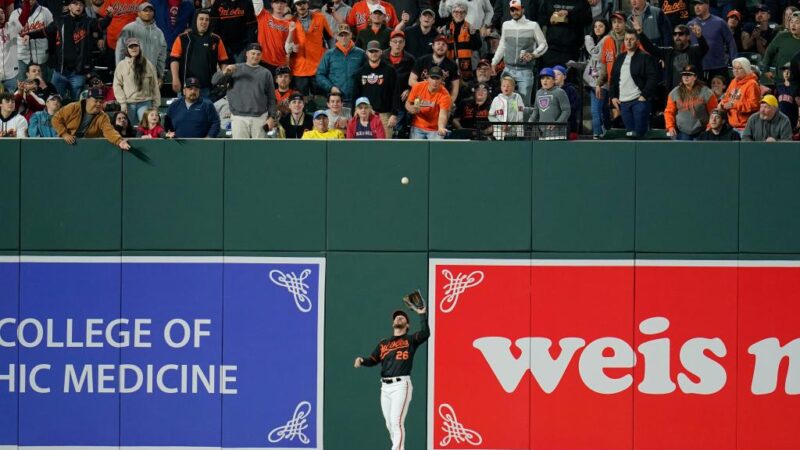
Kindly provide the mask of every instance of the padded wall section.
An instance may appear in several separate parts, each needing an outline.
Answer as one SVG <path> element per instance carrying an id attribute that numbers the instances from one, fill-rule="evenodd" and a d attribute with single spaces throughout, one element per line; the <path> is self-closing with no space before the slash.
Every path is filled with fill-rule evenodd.
<path id="1" fill-rule="evenodd" d="M 423 293 L 427 292 L 427 253 L 421 252 L 394 253 L 330 252 L 327 258 L 327 290 L 325 340 L 327 344 L 325 358 L 325 425 L 324 446 L 325 450 L 371 450 L 390 447 L 390 441 L 380 409 L 380 367 L 354 369 L 353 364 L 357 356 L 368 357 L 376 347 L 379 341 L 392 335 L 392 310 L 405 309 L 401 297 L 417 286 Z M 412 375 L 413 395 L 405 424 L 407 449 L 423 449 L 425 441 L 427 382 L 426 362 L 428 347 L 427 342 L 416 353 Z M 412 333 L 420 329 L 419 320 L 410 312 Z"/>
<path id="2" fill-rule="evenodd" d="M 327 250 L 382 250 L 425 251 L 428 247 L 428 143 L 424 142 L 360 141 L 328 142 L 327 223 Z M 401 184 L 402 177 L 408 178 L 408 184 Z"/>
<path id="3" fill-rule="evenodd" d="M 123 248 L 127 250 L 221 250 L 223 245 L 223 142 L 212 140 L 140 140 L 134 145 L 148 156 L 149 162 L 142 161 L 129 153 L 123 155 L 123 195 L 122 200 Z"/>
<path id="4" fill-rule="evenodd" d="M 26 250 L 75 250 L 79 251 L 100 250 L 119 250 L 121 225 L 120 219 L 121 167 L 122 152 L 116 147 L 101 139 L 81 140 L 79 145 L 71 146 L 60 140 L 45 140 L 26 139 L 21 142 L 21 249 Z"/>
<path id="5" fill-rule="evenodd" d="M 637 143 L 636 162 L 636 250 L 643 252 L 667 252 L 718 253 L 738 251 L 738 145 L 711 143 L 700 146 L 663 143 Z"/>
<path id="6" fill-rule="evenodd" d="M 319 250 L 325 248 L 326 146 L 314 141 L 279 141 L 225 141 L 224 247 L 227 251 L 300 251 Z"/>
<path id="7" fill-rule="evenodd" d="M 800 154 L 795 143 L 755 143 L 741 145 L 740 184 L 740 251 L 751 253 L 800 253 L 800 234 L 789 230 L 800 230 L 800 178 L 797 171 L 800 166 Z"/>
<path id="8" fill-rule="evenodd" d="M 597 144 L 589 142 L 575 142 L 565 147 L 561 142 L 536 142 L 533 147 L 532 242 L 534 251 L 607 252 L 633 251 L 634 245 L 635 173 L 635 143 L 620 142 L 611 147 L 598 151 Z"/>
<path id="9" fill-rule="evenodd" d="M 496 142 L 444 142 L 431 145 L 430 232 L 430 249 L 437 251 L 530 251 L 531 245 L 531 142 L 502 143 Z"/>
<path id="10" fill-rule="evenodd" d="M 20 141 L 5 141 L 0 148 L 0 250 L 19 249 L 19 210 L 20 200 L 19 196 L 20 180 Z"/>

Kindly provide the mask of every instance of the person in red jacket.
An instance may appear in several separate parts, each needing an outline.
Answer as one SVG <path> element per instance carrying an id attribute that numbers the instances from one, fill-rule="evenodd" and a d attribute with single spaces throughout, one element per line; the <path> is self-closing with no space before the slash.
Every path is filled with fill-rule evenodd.
<path id="1" fill-rule="evenodd" d="M 385 139 L 386 135 L 381 118 L 377 114 L 373 113 L 369 99 L 365 97 L 361 97 L 356 100 L 356 115 L 348 121 L 346 132 L 346 139 Z"/>

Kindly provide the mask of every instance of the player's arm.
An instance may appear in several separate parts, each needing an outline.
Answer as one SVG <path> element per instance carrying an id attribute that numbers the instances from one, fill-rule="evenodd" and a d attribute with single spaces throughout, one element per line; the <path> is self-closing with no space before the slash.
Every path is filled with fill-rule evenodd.
<path id="1" fill-rule="evenodd" d="M 416 344 L 420 344 L 426 341 L 430 336 L 430 330 L 428 321 L 428 317 L 426 308 L 423 308 L 417 312 L 420 316 L 421 330 L 414 334 L 414 341 Z"/>
<path id="2" fill-rule="evenodd" d="M 372 367 L 380 362 L 380 343 L 374 350 L 371 355 L 365 358 L 361 356 L 359 356 L 355 359 L 354 366 L 356 368 L 363 366 L 368 367 Z"/>

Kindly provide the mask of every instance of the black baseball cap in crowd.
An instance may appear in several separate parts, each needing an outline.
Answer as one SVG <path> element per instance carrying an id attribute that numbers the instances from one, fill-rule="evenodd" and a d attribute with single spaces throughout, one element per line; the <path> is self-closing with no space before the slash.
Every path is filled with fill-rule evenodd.
<path id="1" fill-rule="evenodd" d="M 399 310 L 395 310 L 392 315 L 392 320 L 393 320 L 399 315 L 403 316 L 408 322 L 409 318 L 406 312 L 398 309 Z"/>
<path id="2" fill-rule="evenodd" d="M 194 77 L 190 77 L 186 79 L 185 86 L 186 88 L 190 88 L 195 87 L 199 88 L 201 87 L 199 79 Z"/>
<path id="3" fill-rule="evenodd" d="M 246 46 L 246 51 L 256 50 L 260 52 L 262 51 L 262 46 L 258 43 L 251 43 Z"/>
<path id="4" fill-rule="evenodd" d="M 443 74 L 441 68 L 438 66 L 432 66 L 428 71 L 428 78 L 436 78 L 440 79 L 443 78 Z"/>
<path id="5" fill-rule="evenodd" d="M 291 69 L 287 66 L 281 66 L 276 69 L 276 76 L 278 75 L 287 74 L 291 74 Z"/>
<path id="6" fill-rule="evenodd" d="M 102 88 L 90 88 L 87 92 L 87 96 L 90 98 L 97 99 L 101 100 L 105 98 L 105 90 Z"/>
<path id="7" fill-rule="evenodd" d="M 692 3 L 693 4 L 709 4 L 708 0 L 693 0 Z"/>
<path id="8" fill-rule="evenodd" d="M 289 98 L 289 102 L 296 100 L 304 101 L 304 98 L 302 94 L 298 92 L 294 92 Z"/>

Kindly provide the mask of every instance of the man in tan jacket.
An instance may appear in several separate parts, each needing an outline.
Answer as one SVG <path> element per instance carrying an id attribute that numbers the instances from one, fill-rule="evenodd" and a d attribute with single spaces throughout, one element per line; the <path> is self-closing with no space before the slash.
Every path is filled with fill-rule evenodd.
<path id="1" fill-rule="evenodd" d="M 130 145 L 114 128 L 109 118 L 103 110 L 103 103 L 104 93 L 102 89 L 94 88 L 88 90 L 87 99 L 64 106 L 52 117 L 52 125 L 58 135 L 66 142 L 71 145 L 75 143 L 77 138 L 93 138 L 104 137 L 110 142 L 125 151 L 130 150 Z"/>

